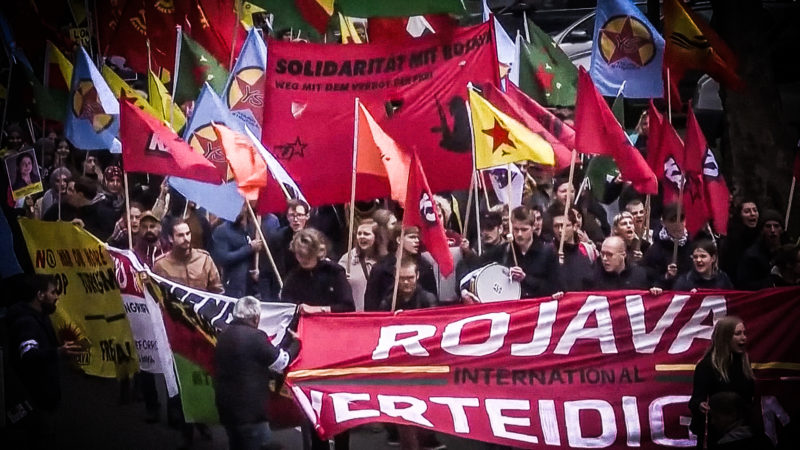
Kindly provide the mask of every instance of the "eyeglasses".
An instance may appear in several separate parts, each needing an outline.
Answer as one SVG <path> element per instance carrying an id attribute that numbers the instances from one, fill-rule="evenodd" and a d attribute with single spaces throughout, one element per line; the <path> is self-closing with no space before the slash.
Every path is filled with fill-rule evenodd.
<path id="1" fill-rule="evenodd" d="M 293 213 L 289 213 L 288 215 L 287 213 L 287 218 L 291 220 L 295 219 L 304 218 L 308 216 L 307 214 L 301 214 Z"/>

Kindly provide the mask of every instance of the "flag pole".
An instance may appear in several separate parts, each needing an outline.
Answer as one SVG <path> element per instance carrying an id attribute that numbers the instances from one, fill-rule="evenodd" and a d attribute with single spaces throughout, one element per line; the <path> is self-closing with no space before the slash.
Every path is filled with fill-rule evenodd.
<path id="1" fill-rule="evenodd" d="M 569 214 L 573 200 L 568 188 L 571 187 L 574 179 L 574 173 L 577 156 L 577 151 L 573 147 L 571 154 L 570 170 L 568 180 L 567 196 L 564 214 L 565 223 L 562 227 L 561 235 L 558 252 L 559 263 L 563 265 L 565 261 L 564 247 L 564 243 L 566 232 L 566 223 L 569 219 Z"/>
<path id="2" fill-rule="evenodd" d="M 395 273 L 394 286 L 393 290 L 392 299 L 391 312 L 394 312 L 396 308 L 397 294 L 399 283 L 399 276 L 403 252 L 405 232 L 405 227 L 400 223 L 401 231 L 400 238 L 398 246 Z"/>
<path id="3" fill-rule="evenodd" d="M 684 187 L 686 180 L 686 175 L 684 169 L 682 169 L 680 177 L 678 203 L 677 208 L 677 220 L 680 222 L 683 207 Z M 672 124 L 671 92 L 670 85 L 670 68 L 667 66 L 666 75 L 668 87 L 667 91 L 668 109 L 668 120 L 671 127 Z M 678 250 L 678 241 L 673 239 L 672 264 L 677 264 Z M 684 147 L 684 161 L 685 159 L 685 145 Z"/>
<path id="4" fill-rule="evenodd" d="M 245 203 L 247 206 L 248 211 L 254 223 L 259 237 L 262 241 L 265 252 L 269 260 L 271 266 L 275 274 L 281 289 L 283 288 L 283 282 L 268 245 L 265 237 L 263 233 L 261 225 L 256 216 L 249 201 L 245 198 Z"/>
<path id="5" fill-rule="evenodd" d="M 643 234 L 642 239 L 646 239 L 649 242 L 650 227 L 651 223 L 650 224 L 651 218 L 651 195 L 647 193 L 645 201 L 645 219 Z"/>
<path id="6" fill-rule="evenodd" d="M 356 181 L 357 166 L 358 140 L 359 112 L 358 110 L 360 101 L 357 96 L 354 101 L 354 130 L 353 149 L 352 164 L 351 187 L 350 207 L 349 216 L 349 226 L 348 239 L 347 256 L 346 273 L 349 278 L 350 272 L 350 268 L 352 260 L 353 236 L 354 227 L 355 205 Z"/>
<path id="7" fill-rule="evenodd" d="M 173 73 L 172 80 L 173 84 L 172 85 L 170 115 L 170 128 L 174 128 L 174 118 L 175 98 L 178 82 L 182 39 L 182 29 L 180 25 L 176 25 L 176 53 Z"/>
<path id="8" fill-rule="evenodd" d="M 526 40 L 529 44 L 530 42 L 530 36 L 528 20 L 526 11 L 523 11 L 523 19 L 524 29 Z"/>
<path id="9" fill-rule="evenodd" d="M 789 219 L 792 206 L 794 193 L 796 185 L 796 176 L 793 176 L 790 188 L 790 192 L 788 202 L 785 218 L 784 230 L 788 230 Z"/>
<path id="10" fill-rule="evenodd" d="M 481 230 L 480 223 L 480 211 L 479 202 L 478 187 L 479 181 L 476 179 L 476 182 L 474 183 L 476 220 L 477 232 L 478 238 L 477 243 L 478 253 L 479 257 L 482 253 L 482 243 L 480 237 Z M 479 177 L 480 173 L 476 170 L 474 173 L 475 178 Z M 487 203 L 487 209 L 488 207 L 488 201 Z"/>
<path id="11" fill-rule="evenodd" d="M 506 166 L 507 172 L 507 187 L 506 185 L 507 193 L 507 202 L 506 204 L 508 208 L 508 212 L 509 228 L 511 225 L 512 216 L 511 197 L 512 193 L 511 186 L 511 174 L 510 163 Z M 518 266 L 518 262 L 516 253 L 512 244 L 512 254 L 515 266 Z"/>
<path id="12" fill-rule="evenodd" d="M 131 218 L 130 203 L 129 194 L 128 173 L 123 168 L 123 175 L 125 195 L 126 214 L 127 226 L 126 225 L 128 238 L 129 250 L 133 251 L 132 237 L 131 222 Z"/>
<path id="13" fill-rule="evenodd" d="M 240 22 L 239 13 L 239 8 L 235 8 L 235 23 L 232 29 L 232 42 L 230 55 L 229 62 L 229 71 L 232 71 L 234 62 L 235 53 L 235 49 L 237 41 L 238 33 L 237 33 Z"/>
<path id="14" fill-rule="evenodd" d="M 473 172 L 468 190 L 469 191 L 468 196 L 466 207 L 466 212 L 463 227 L 462 226 L 463 237 L 468 239 L 469 220 L 469 216 L 471 211 L 473 199 L 473 186 L 475 182 L 475 173 Z"/>

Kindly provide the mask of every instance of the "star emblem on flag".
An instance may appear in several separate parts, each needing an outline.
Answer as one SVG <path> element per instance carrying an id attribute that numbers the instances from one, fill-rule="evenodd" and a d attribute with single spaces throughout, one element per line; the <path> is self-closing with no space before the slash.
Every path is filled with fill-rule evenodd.
<path id="1" fill-rule="evenodd" d="M 263 107 L 263 92 L 259 87 L 260 83 L 263 78 L 263 71 L 259 68 L 247 68 L 238 72 L 235 76 L 229 90 L 229 106 L 231 110 L 247 109 L 251 109 L 255 107 Z"/>
<path id="2" fill-rule="evenodd" d="M 304 151 L 308 144 L 302 142 L 299 135 L 294 142 L 289 143 L 275 146 L 280 158 L 289 161 L 295 156 L 304 157 Z"/>
<path id="3" fill-rule="evenodd" d="M 90 122 L 94 131 L 99 132 L 107 128 L 113 122 L 113 117 L 105 112 L 104 108 L 100 102 L 98 93 L 94 83 L 90 80 L 80 80 L 76 89 L 73 94 L 72 103 L 72 110 L 75 116 L 81 119 L 84 119 Z"/>
<path id="4" fill-rule="evenodd" d="M 501 125 L 495 117 L 493 128 L 481 130 L 483 133 L 491 137 L 493 141 L 492 146 L 492 151 L 493 153 L 504 144 L 508 145 L 509 147 L 516 148 L 515 144 L 509 139 L 509 131 Z M 501 150 L 503 156 L 510 154 L 507 150 Z"/>
<path id="5" fill-rule="evenodd" d="M 626 58 L 636 65 L 642 67 L 651 61 L 655 55 L 653 37 L 645 24 L 634 17 L 626 16 L 611 18 L 600 30 L 601 40 L 601 53 L 607 63 L 611 64 Z"/>
<path id="6" fill-rule="evenodd" d="M 547 64 L 539 64 L 536 70 L 535 74 L 536 80 L 540 87 L 549 92 L 552 91 L 552 85 L 555 75 L 547 70 L 552 68 Z"/>

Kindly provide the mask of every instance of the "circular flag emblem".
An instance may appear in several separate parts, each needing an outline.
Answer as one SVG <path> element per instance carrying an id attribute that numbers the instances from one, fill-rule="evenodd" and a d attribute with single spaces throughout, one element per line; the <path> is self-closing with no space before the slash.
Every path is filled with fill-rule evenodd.
<path id="1" fill-rule="evenodd" d="M 208 160 L 217 167 L 220 173 L 227 173 L 227 181 L 233 180 L 233 173 L 229 170 L 227 161 L 224 154 L 220 140 L 216 134 L 211 124 L 206 124 L 199 127 L 189 136 L 188 143 L 193 150 L 203 155 Z"/>
<path id="2" fill-rule="evenodd" d="M 249 109 L 255 107 L 263 107 L 263 87 L 261 81 L 264 74 L 263 70 L 257 67 L 249 67 L 241 70 L 235 74 L 228 91 L 228 106 L 230 110 L 241 109 Z"/>
<path id="3" fill-rule="evenodd" d="M 601 55 L 607 63 L 611 64 L 626 58 L 636 66 L 641 67 L 649 63 L 655 57 L 656 48 L 652 34 L 647 26 L 637 18 L 630 16 L 616 16 L 609 19 L 601 28 L 599 34 L 599 46 Z"/>
<path id="4" fill-rule="evenodd" d="M 109 127 L 113 122 L 113 116 L 106 114 L 99 100 L 96 88 L 91 80 L 85 79 L 78 82 L 77 89 L 74 91 L 72 99 L 72 112 L 78 118 L 88 120 L 95 132 L 99 132 Z"/>
<path id="5" fill-rule="evenodd" d="M 420 215 L 425 222 L 429 225 L 436 225 L 436 214 L 433 203 L 431 199 L 426 192 L 422 192 L 422 194 L 419 203 L 419 207 Z"/>

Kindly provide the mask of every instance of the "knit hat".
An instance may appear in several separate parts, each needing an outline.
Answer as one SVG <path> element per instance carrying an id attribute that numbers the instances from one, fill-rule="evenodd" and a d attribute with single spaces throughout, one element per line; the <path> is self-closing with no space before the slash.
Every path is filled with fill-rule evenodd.
<path id="1" fill-rule="evenodd" d="M 767 209 L 760 214 L 759 219 L 759 228 L 763 227 L 768 221 L 773 221 L 778 223 L 782 226 L 784 222 L 783 216 L 778 212 L 771 209 Z"/>
<path id="2" fill-rule="evenodd" d="M 118 177 L 121 178 L 124 176 L 120 167 L 114 165 L 110 165 L 105 169 L 104 174 L 105 179 L 109 179 L 114 177 Z"/>

